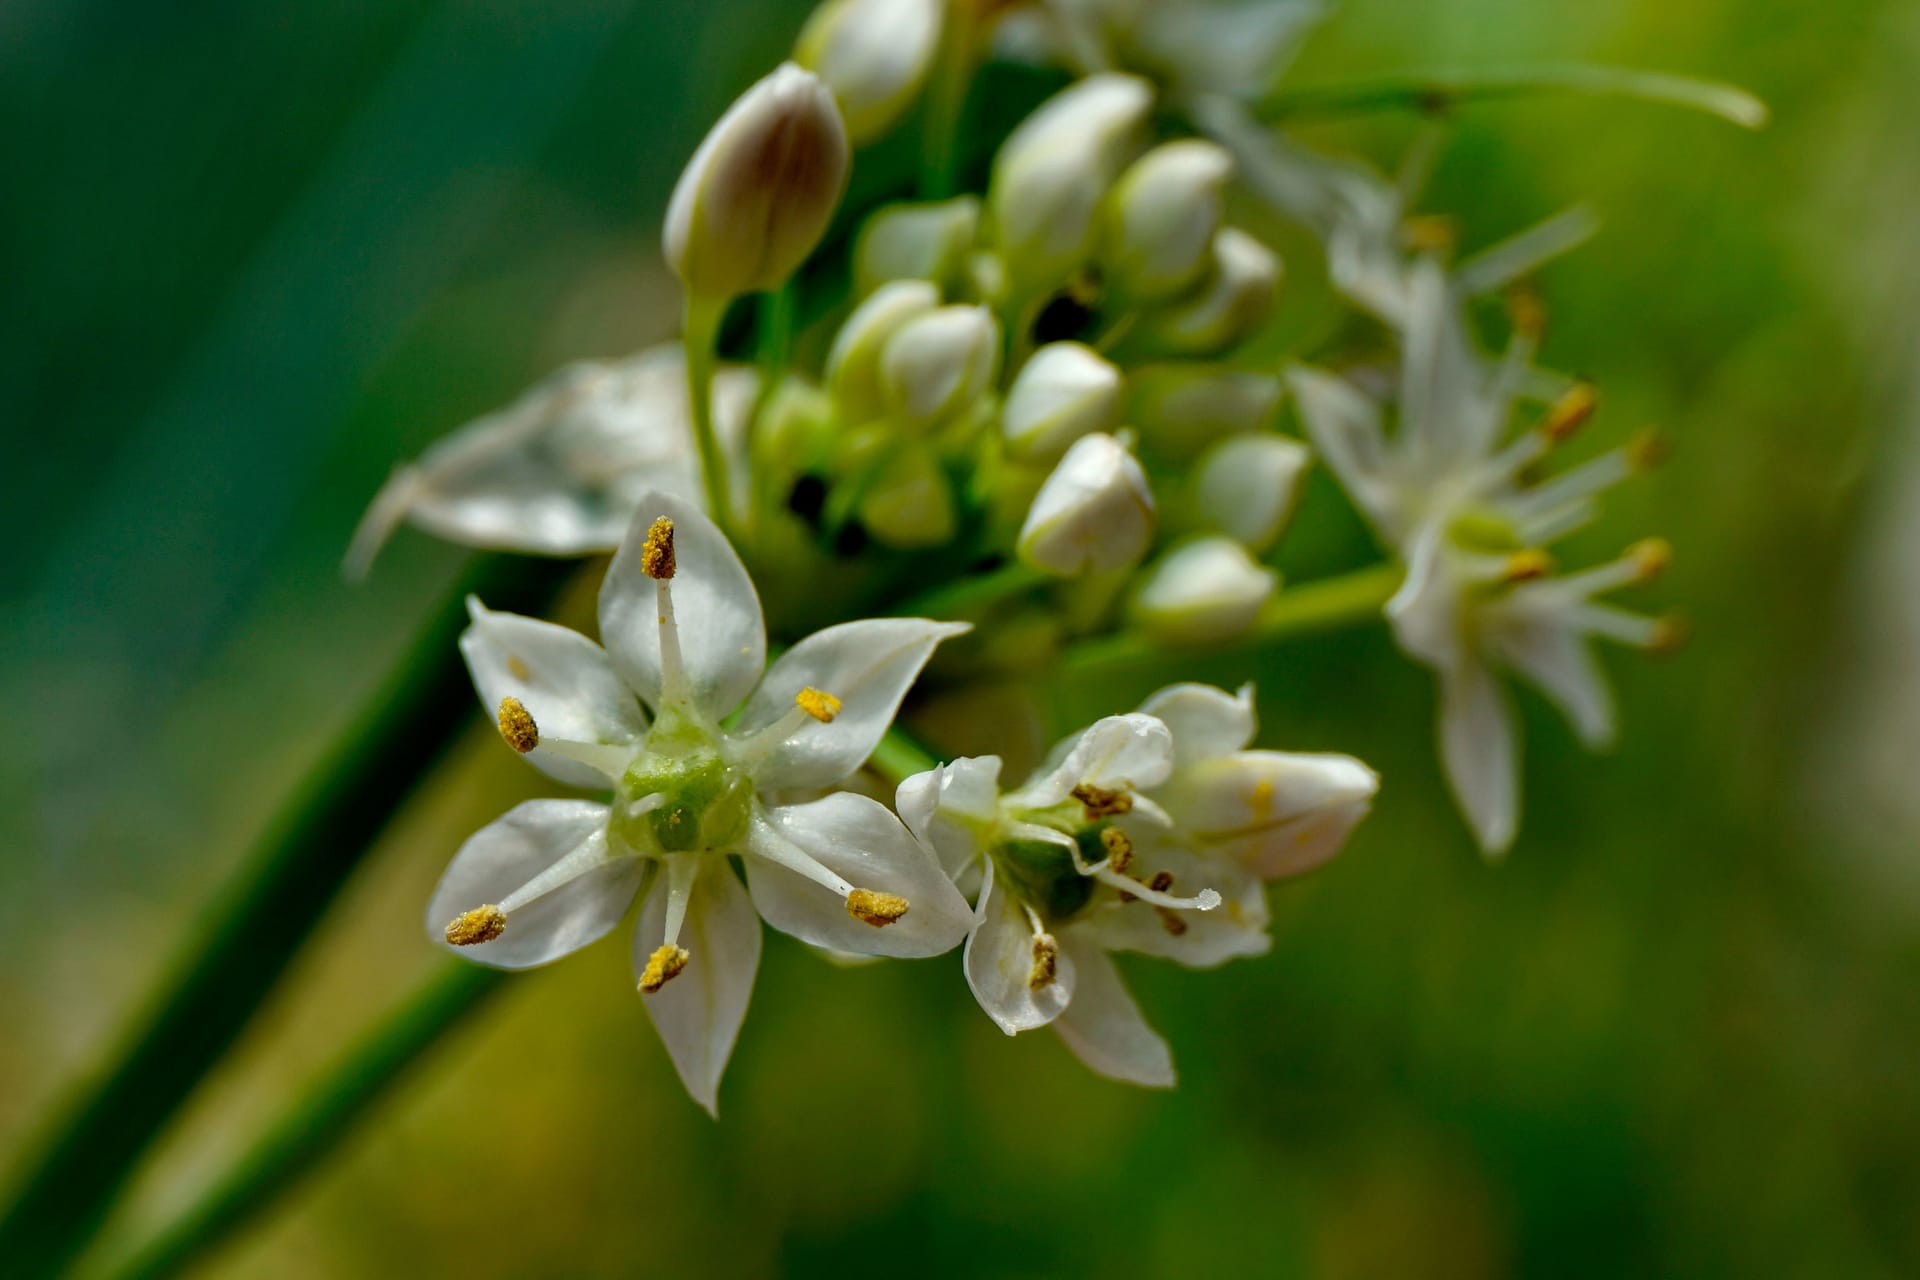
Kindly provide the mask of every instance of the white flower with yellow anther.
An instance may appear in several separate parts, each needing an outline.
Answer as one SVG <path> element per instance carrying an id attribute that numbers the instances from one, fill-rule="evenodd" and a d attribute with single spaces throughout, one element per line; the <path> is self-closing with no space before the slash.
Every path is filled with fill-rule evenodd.
<path id="1" fill-rule="evenodd" d="M 709 1110 L 746 1006 L 760 947 L 758 918 L 820 948 L 877 955 L 926 957 L 952 948 L 969 928 L 969 910 L 939 866 L 884 805 L 841 791 L 807 804 L 776 806 L 766 793 L 830 788 L 857 770 L 881 739 L 907 690 L 939 642 L 966 627 L 916 618 L 840 623 L 803 640 L 767 667 L 764 627 L 755 588 L 726 539 L 704 515 L 678 498 L 649 494 L 601 587 L 599 618 L 605 649 L 564 627 L 471 605 L 474 621 L 460 644 L 479 692 L 509 743 L 560 782 L 611 791 L 611 802 L 544 800 L 525 803 L 463 845 L 433 895 L 426 918 L 432 935 L 479 962 L 514 970 L 545 963 L 598 939 L 617 924 L 636 895 L 644 894 L 633 962 L 651 1014 L 690 1093 Z M 738 855 L 748 880 L 743 890 L 727 862 Z"/>
<path id="2" fill-rule="evenodd" d="M 690 295 L 709 303 L 780 286 L 815 248 L 828 225 L 846 185 L 851 157 L 846 129 L 831 92 L 814 73 L 788 62 L 749 88 L 710 130 L 676 183 L 666 214 L 662 237 L 665 258 Z"/>
<path id="3" fill-rule="evenodd" d="M 620 543 L 642 494 L 655 489 L 699 504 L 702 494 L 688 403 L 683 349 L 672 342 L 617 362 L 583 362 L 567 366 L 531 388 L 513 404 L 470 423 L 430 447 L 418 460 L 400 467 L 372 502 L 345 560 L 349 576 L 362 576 L 393 529 L 408 521 L 437 536 L 469 546 L 563 557 L 611 550 Z M 721 445 L 738 461 L 759 378 L 751 368 L 724 367 L 714 381 L 714 408 Z"/>
<path id="4" fill-rule="evenodd" d="M 1069 577 L 1127 567 L 1145 553 L 1154 528 L 1154 507 L 1144 471 L 1127 447 L 1113 436 L 1098 432 L 1076 440 L 1040 487 L 1017 539 L 1020 560 L 1047 573 Z"/>
<path id="5" fill-rule="evenodd" d="M 944 6 L 941 0 L 827 0 L 813 12 L 796 42 L 795 61 L 817 73 L 830 87 L 843 112 L 851 141 L 858 146 L 887 132 L 912 103 L 925 83 L 940 38 Z"/>
<path id="6" fill-rule="evenodd" d="M 1322 457 L 1385 542 L 1407 565 L 1407 578 L 1386 611 L 1402 649 L 1434 670 L 1441 686 L 1440 751 L 1452 789 L 1484 851 L 1497 855 L 1511 845 L 1518 824 L 1517 728 L 1492 663 L 1511 669 L 1556 701 L 1589 745 L 1602 746 L 1614 732 L 1611 702 L 1585 641 L 1594 636 L 1652 650 L 1673 642 L 1674 625 L 1593 602 L 1596 594 L 1656 576 L 1667 559 L 1664 543 L 1644 542 L 1613 564 L 1555 580 L 1544 547 L 1592 520 L 1598 494 L 1652 462 L 1655 450 L 1644 438 L 1551 478 L 1535 479 L 1536 465 L 1594 412 L 1592 389 L 1578 383 L 1549 407 L 1538 426 L 1509 440 L 1509 419 L 1531 371 L 1531 336 L 1518 332 L 1504 360 L 1492 364 L 1474 351 L 1454 291 L 1435 262 L 1423 262 L 1414 271 L 1395 434 L 1387 435 L 1380 406 L 1357 387 L 1329 374 L 1298 368 L 1289 375 L 1300 413 Z"/>
<path id="7" fill-rule="evenodd" d="M 1075 440 L 1092 433 L 1110 431 L 1117 422 L 1123 385 L 1121 372 L 1091 348 L 1077 342 L 1061 341 L 1040 346 L 1021 368 L 1007 394 L 1001 413 L 1003 433 L 1010 452 L 1023 459 L 1047 461 L 1059 457 Z"/>

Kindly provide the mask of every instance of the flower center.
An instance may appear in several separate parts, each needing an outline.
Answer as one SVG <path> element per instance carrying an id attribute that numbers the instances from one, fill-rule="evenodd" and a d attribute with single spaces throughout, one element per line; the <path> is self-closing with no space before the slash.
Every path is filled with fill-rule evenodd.
<path id="1" fill-rule="evenodd" d="M 649 734 L 644 747 L 629 763 L 616 788 L 609 832 L 616 844 L 637 853 L 724 851 L 744 841 L 752 806 L 752 780 L 745 772 L 727 765 L 714 734 L 682 714 L 667 709 Z"/>

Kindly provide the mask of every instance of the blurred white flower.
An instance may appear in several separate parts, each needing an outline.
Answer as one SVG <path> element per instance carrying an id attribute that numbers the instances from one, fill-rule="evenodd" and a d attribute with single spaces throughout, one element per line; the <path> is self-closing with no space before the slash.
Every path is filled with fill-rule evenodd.
<path id="1" fill-rule="evenodd" d="M 1109 198 L 1108 225 L 1102 261 L 1106 280 L 1126 298 L 1152 300 L 1179 293 L 1196 282 L 1208 266 L 1209 256 L 1222 216 L 1226 184 L 1232 172 L 1232 158 L 1220 147 L 1204 140 L 1185 139 L 1156 146 L 1134 162 L 1119 178 Z"/>
<path id="2" fill-rule="evenodd" d="M 956 305 L 937 308 L 907 319 L 885 343 L 878 370 L 881 393 L 888 410 L 897 420 L 917 426 L 928 426 L 973 408 L 994 385 L 999 369 L 1001 342 L 999 326 L 990 309 L 983 306 Z"/>
<path id="3" fill-rule="evenodd" d="M 878 744 L 907 690 L 939 642 L 967 628 L 918 618 L 849 622 L 815 633 L 767 667 L 764 626 L 754 586 L 722 533 L 692 505 L 662 494 L 648 494 L 608 573 L 599 598 L 603 648 L 564 627 L 471 605 L 474 621 L 460 643 L 483 703 L 496 710 L 503 738 L 562 783 L 612 791 L 611 802 L 532 800 L 476 834 L 460 849 L 431 898 L 426 921 L 430 934 L 478 962 L 512 970 L 547 963 L 605 935 L 645 891 L 633 962 L 648 1008 L 691 1095 L 709 1110 L 747 1004 L 761 944 L 756 917 L 815 946 L 873 955 L 926 956 L 954 947 L 969 927 L 970 912 L 934 859 L 881 804 L 841 791 L 807 804 L 776 806 L 767 793 L 832 787 L 857 769 Z M 728 855 L 740 856 L 748 879 L 744 890 L 727 864 Z"/>
<path id="4" fill-rule="evenodd" d="M 855 241 L 854 259 L 856 293 L 865 296 L 892 280 L 924 279 L 948 290 L 965 280 L 969 256 L 974 249 L 981 211 L 979 198 L 969 195 L 940 202 L 890 205 L 866 218 Z"/>
<path id="5" fill-rule="evenodd" d="M 1197 291 L 1153 310 L 1146 316 L 1143 334 L 1157 346 L 1178 355 L 1213 355 L 1250 337 L 1265 323 L 1274 309 L 1283 269 L 1278 255 L 1249 234 L 1232 227 L 1224 227 L 1212 238 L 1207 276 Z"/>
<path id="6" fill-rule="evenodd" d="M 1312 453 L 1299 441 L 1266 431 L 1232 436 L 1212 446 L 1198 461 L 1192 476 L 1190 503 L 1194 517 L 1203 525 L 1220 530 L 1258 554 L 1276 544 L 1291 517 Z"/>
<path id="7" fill-rule="evenodd" d="M 1163 554 L 1141 575 L 1132 599 L 1132 615 L 1147 635 L 1176 644 L 1224 643 L 1245 634 L 1278 584 L 1278 574 L 1255 561 L 1240 542 L 1219 535 L 1186 541 Z"/>
<path id="8" fill-rule="evenodd" d="M 843 416 L 852 425 L 878 416 L 886 407 L 881 382 L 881 360 L 890 340 L 909 322 L 934 311 L 940 304 L 939 289 L 928 280 L 902 279 L 886 283 L 859 304 L 840 327 L 829 350 L 825 366 L 826 384 Z"/>
<path id="9" fill-rule="evenodd" d="M 617 362 L 571 364 L 533 387 L 510 406 L 471 422 L 429 448 L 416 462 L 400 466 L 371 503 L 345 558 L 347 576 L 361 578 L 393 530 L 404 521 L 464 546 L 568 557 L 616 548 L 643 494 L 656 490 L 699 505 L 703 495 L 689 412 L 683 349 L 672 342 Z M 714 413 L 722 446 L 735 457 L 734 476 L 743 476 L 745 427 L 760 383 L 752 368 L 722 367 L 714 382 Z"/>
<path id="10" fill-rule="evenodd" d="M 1022 561 L 1042 571 L 1066 578 L 1127 567 L 1146 553 L 1154 525 L 1154 506 L 1143 469 L 1128 449 L 1114 436 L 1097 433 L 1076 439 L 1041 486 L 1018 537 L 1017 550 Z"/>
<path id="11" fill-rule="evenodd" d="M 1117 368 L 1084 344 L 1063 341 L 1046 344 L 1034 352 L 1015 378 L 1005 400 L 1001 416 L 1003 432 L 1011 453 L 1024 459 L 1045 460 L 1056 458 L 1079 437 L 1112 429 L 1118 419 L 1123 377 Z"/>
<path id="12" fill-rule="evenodd" d="M 886 133 L 912 104 L 924 85 L 941 36 L 943 0 L 826 0 L 812 12 L 795 45 L 795 61 L 818 74 L 831 89 L 842 110 L 852 143 L 859 146 Z"/>

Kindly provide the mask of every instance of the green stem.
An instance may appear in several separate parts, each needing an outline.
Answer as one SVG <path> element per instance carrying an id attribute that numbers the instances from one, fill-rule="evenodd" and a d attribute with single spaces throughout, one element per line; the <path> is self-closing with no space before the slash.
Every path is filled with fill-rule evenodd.
<path id="1" fill-rule="evenodd" d="M 431 765 L 474 719 L 473 695 L 454 646 L 467 620 L 462 600 L 468 591 L 481 592 L 493 605 L 537 612 L 552 597 L 560 576 L 553 563 L 491 557 L 476 561 L 449 601 L 363 715 L 280 811 L 224 898 L 172 968 L 174 974 L 137 1032 L 114 1054 L 113 1066 L 86 1084 L 22 1175 L 0 1226 L 0 1269 L 15 1280 L 58 1274 L 84 1246 L 150 1146 L 208 1071 L 235 1042 L 387 822 Z"/>
<path id="2" fill-rule="evenodd" d="M 689 295 L 686 301 L 683 334 L 690 409 L 709 512 L 715 522 L 731 539 L 735 534 L 728 467 L 713 419 L 712 388 L 720 326 L 728 300 L 710 300 Z"/>
<path id="3" fill-rule="evenodd" d="M 222 1243 L 311 1172 L 435 1045 L 461 1026 L 504 986 L 504 974 L 472 964 L 449 963 L 339 1060 L 181 1214 L 114 1273 L 121 1280 L 155 1280 L 176 1274 Z"/>
<path id="4" fill-rule="evenodd" d="M 1411 110 L 1437 114 L 1471 102 L 1550 93 L 1568 93 L 1629 98 L 1702 111 L 1748 129 L 1762 128 L 1770 115 L 1763 101 L 1737 87 L 1692 77 L 1589 64 L 1545 64 L 1467 71 L 1442 70 L 1409 72 L 1346 84 L 1282 91 L 1258 105 L 1257 114 L 1268 122 L 1361 114 L 1385 110 Z"/>
<path id="5" fill-rule="evenodd" d="M 948 19 L 927 111 L 923 143 L 922 196 L 927 199 L 945 199 L 954 195 L 958 186 L 960 128 L 972 75 L 978 32 L 972 4 L 964 2 L 947 5 Z"/>
<path id="6" fill-rule="evenodd" d="M 974 616 L 1000 601 L 1033 590 L 1055 579 L 1015 560 L 985 574 L 962 576 L 946 584 L 909 597 L 890 607 L 887 611 L 897 615 L 941 619 Z"/>
<path id="7" fill-rule="evenodd" d="M 1376 617 L 1402 581 L 1403 569 L 1396 563 L 1384 563 L 1353 572 L 1281 589 L 1264 608 L 1251 629 L 1227 647 L 1247 648 L 1291 636 L 1327 630 L 1368 621 Z M 1165 659 L 1171 647 L 1134 630 L 1073 644 L 1062 654 L 1062 669 L 1076 675 L 1108 668 L 1130 666 Z"/>

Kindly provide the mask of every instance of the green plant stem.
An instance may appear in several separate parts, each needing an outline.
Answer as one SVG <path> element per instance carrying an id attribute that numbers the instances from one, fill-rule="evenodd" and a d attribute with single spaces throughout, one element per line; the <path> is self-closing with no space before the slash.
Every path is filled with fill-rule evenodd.
<path id="1" fill-rule="evenodd" d="M 1761 128 L 1770 114 L 1762 101 L 1737 87 L 1685 76 L 1590 64 L 1544 64 L 1466 71 L 1447 70 L 1415 71 L 1345 84 L 1289 90 L 1274 95 L 1256 107 L 1257 116 L 1271 122 L 1308 118 L 1352 115 L 1387 110 L 1408 110 L 1437 113 L 1474 102 L 1553 93 L 1567 93 L 1628 98 L 1703 111 L 1745 128 Z"/>
<path id="2" fill-rule="evenodd" d="M 736 534 L 726 458 L 714 424 L 712 390 L 719 331 L 727 300 L 714 301 L 689 295 L 686 301 L 683 332 L 688 395 L 695 440 L 699 455 L 708 508 L 716 524 L 731 538 Z"/>
<path id="3" fill-rule="evenodd" d="M 505 974 L 475 965 L 449 962 L 400 1007 L 364 1037 L 297 1100 L 196 1200 L 112 1274 L 123 1280 L 152 1280 L 176 1274 L 225 1240 L 314 1169 L 434 1046 L 460 1027 L 505 985 Z"/>
<path id="4" fill-rule="evenodd" d="M 927 199 L 946 199 L 956 194 L 959 171 L 959 137 L 979 36 L 973 5 L 965 2 L 947 5 L 947 21 L 927 109 L 921 175 L 921 195 Z"/>
<path id="5" fill-rule="evenodd" d="M 237 1039 L 389 819 L 476 713 L 472 692 L 454 645 L 467 620 L 462 600 L 468 591 L 481 592 L 494 606 L 539 611 L 556 591 L 563 570 L 551 562 L 489 557 L 478 560 L 363 716 L 286 803 L 203 928 L 193 930 L 188 950 L 140 1027 L 111 1059 L 116 1064 L 85 1085 L 21 1176 L 0 1228 L 0 1269 L 12 1280 L 57 1274 L 78 1253 L 110 1208 L 145 1152 L 210 1068 Z"/>
<path id="6" fill-rule="evenodd" d="M 1264 608 L 1251 629 L 1223 648 L 1240 649 L 1264 644 L 1278 639 L 1365 622 L 1375 618 L 1403 579 L 1403 569 L 1396 563 L 1384 563 L 1353 572 L 1283 588 Z M 1135 630 L 1071 644 L 1061 657 L 1062 670 L 1076 675 L 1162 660 L 1175 648 Z"/>
<path id="7" fill-rule="evenodd" d="M 940 619 L 974 617 L 996 603 L 1039 587 L 1055 579 L 1016 561 L 1011 561 L 986 574 L 960 577 L 941 586 L 910 596 L 889 607 L 888 612 L 898 615 Z"/>

